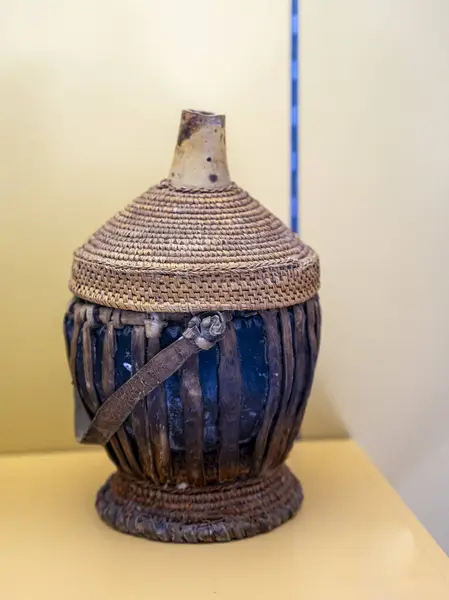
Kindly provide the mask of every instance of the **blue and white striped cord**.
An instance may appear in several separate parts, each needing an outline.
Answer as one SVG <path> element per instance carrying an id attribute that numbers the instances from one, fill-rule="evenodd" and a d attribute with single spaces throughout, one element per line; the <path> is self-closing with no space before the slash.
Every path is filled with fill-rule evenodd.
<path id="1" fill-rule="evenodd" d="M 298 36 L 299 28 L 299 21 L 298 0 L 291 0 L 291 53 L 290 57 L 291 63 L 291 78 L 290 135 L 290 204 L 291 225 L 292 231 L 299 232 L 299 191 L 298 187 L 299 181 L 299 159 L 298 137 L 299 127 L 298 118 L 299 86 Z"/>

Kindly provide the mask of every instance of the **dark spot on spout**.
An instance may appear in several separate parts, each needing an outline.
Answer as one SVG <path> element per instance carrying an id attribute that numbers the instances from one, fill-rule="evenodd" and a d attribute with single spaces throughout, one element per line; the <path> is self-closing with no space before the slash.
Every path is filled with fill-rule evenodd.
<path id="1" fill-rule="evenodd" d="M 207 162 L 211 162 L 212 158 L 211 160 L 211 157 L 209 157 L 205 160 L 207 160 Z"/>
<path id="2" fill-rule="evenodd" d="M 190 138 L 200 127 L 204 122 L 203 116 L 200 114 L 190 113 L 187 116 L 183 116 L 180 126 L 177 143 L 179 147 L 182 143 L 186 140 Z"/>
<path id="3" fill-rule="evenodd" d="M 209 180 L 212 182 L 216 182 L 218 178 L 216 174 L 212 174 L 210 175 L 209 176 Z"/>

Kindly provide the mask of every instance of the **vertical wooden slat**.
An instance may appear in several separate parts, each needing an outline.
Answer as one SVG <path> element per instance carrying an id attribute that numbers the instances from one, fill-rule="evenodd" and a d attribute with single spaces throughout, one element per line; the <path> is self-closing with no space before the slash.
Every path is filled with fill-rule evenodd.
<path id="1" fill-rule="evenodd" d="M 94 358 L 92 348 L 92 332 L 90 324 L 88 320 L 86 320 L 82 328 L 83 366 L 84 377 L 87 395 L 84 399 L 84 403 L 89 412 L 93 416 L 99 407 L 100 403 L 95 386 L 94 379 Z M 120 449 L 118 455 L 115 449 L 116 444 L 107 444 L 105 450 L 113 462 L 117 465 L 121 464 L 120 457 Z"/>
<path id="2" fill-rule="evenodd" d="M 87 393 L 87 397 L 85 399 L 85 403 L 91 414 L 94 414 L 98 408 L 99 404 L 94 383 L 93 366 L 92 341 L 91 338 L 91 328 L 89 322 L 85 321 L 82 328 L 83 362 L 84 375 Z"/>
<path id="3" fill-rule="evenodd" d="M 73 308 L 73 328 L 72 337 L 69 350 L 69 365 L 71 374 L 74 393 L 74 407 L 75 429 L 75 435 L 78 440 L 78 430 L 79 426 L 78 421 L 81 413 L 87 413 L 89 419 L 92 415 L 92 412 L 89 413 L 77 374 L 77 363 L 78 347 L 80 334 L 85 317 L 85 311 L 80 304 L 76 304 Z"/>
<path id="4" fill-rule="evenodd" d="M 82 426 L 79 421 L 83 414 L 86 421 L 92 417 L 93 413 L 92 409 L 89 410 L 89 399 L 86 400 L 86 385 L 78 370 L 78 354 L 80 351 L 80 336 L 83 324 L 86 316 L 86 312 L 84 306 L 80 304 L 76 304 L 73 309 L 73 318 L 74 322 L 71 340 L 69 344 L 69 364 L 72 377 L 72 381 L 74 393 L 74 407 L 75 429 L 75 435 L 78 440 L 79 430 Z"/>
<path id="5" fill-rule="evenodd" d="M 74 319 L 74 315 L 75 299 L 73 298 L 68 305 L 67 310 L 64 316 L 64 320 L 63 325 L 65 342 L 66 350 L 66 354 L 68 361 L 69 367 L 70 369 L 70 363 L 71 341 L 69 337 L 68 330 L 68 324 L 71 319 L 75 320 Z"/>
<path id="6" fill-rule="evenodd" d="M 293 307 L 294 325 L 294 345 L 295 363 L 294 376 L 291 394 L 287 410 L 286 421 L 288 428 L 288 435 L 282 450 L 282 460 L 286 460 L 285 459 L 297 434 L 297 425 L 296 427 L 297 416 L 303 401 L 304 391 L 307 380 L 307 373 L 309 369 L 310 358 L 309 346 L 306 327 L 307 323 L 306 312 L 304 303 Z"/>
<path id="7" fill-rule="evenodd" d="M 278 410 L 281 393 L 282 363 L 281 342 L 277 320 L 277 311 L 272 310 L 270 311 L 264 311 L 260 313 L 265 325 L 267 350 L 267 359 L 269 370 L 269 386 L 262 424 L 256 439 L 252 469 L 252 474 L 257 475 L 263 467 L 263 463 L 268 440 L 272 425 L 273 420 Z"/>
<path id="8" fill-rule="evenodd" d="M 315 297 L 305 303 L 304 307 L 294 307 L 295 317 L 300 315 L 300 309 L 304 310 L 301 324 L 302 336 L 298 330 L 295 340 L 297 340 L 298 348 L 296 351 L 297 366 L 300 370 L 298 378 L 298 385 L 301 389 L 297 396 L 295 403 L 295 411 L 292 418 L 293 424 L 289 437 L 288 444 L 284 456 L 285 456 L 298 434 L 304 415 L 313 380 L 318 355 L 320 332 L 320 307 L 318 298 Z"/>
<path id="9" fill-rule="evenodd" d="M 238 351 L 236 332 L 231 322 L 224 337 L 219 343 L 220 357 L 218 370 L 219 410 L 219 428 L 220 442 L 219 465 L 219 481 L 222 482 L 235 479 L 239 471 L 239 455 L 240 421 L 242 398 L 242 383 L 241 364 Z"/>
<path id="10" fill-rule="evenodd" d="M 317 336 L 317 325 L 320 317 L 319 304 L 316 298 L 312 298 L 311 300 L 307 301 L 306 305 L 307 321 L 307 329 L 310 352 L 310 369 L 308 373 L 307 382 L 304 394 L 304 403 L 306 402 L 310 393 L 312 385 L 317 359 L 319 346 L 319 340 Z"/>
<path id="11" fill-rule="evenodd" d="M 115 390 L 115 335 L 114 322 L 107 323 L 103 345 L 102 368 L 102 386 L 104 399 L 108 398 Z M 120 448 L 120 463 L 123 469 L 134 474 L 141 474 L 140 468 L 135 458 L 123 425 L 111 439 L 114 444 L 114 450 Z"/>
<path id="12" fill-rule="evenodd" d="M 314 299 L 315 312 L 316 316 L 316 323 L 315 330 L 316 328 L 317 349 L 317 358 L 319 353 L 321 340 L 322 313 L 318 294 Z"/>
<path id="13" fill-rule="evenodd" d="M 73 386 L 78 387 L 77 383 L 76 370 L 76 362 L 77 358 L 78 342 L 83 320 L 83 318 L 80 305 L 75 305 L 74 310 L 74 326 L 70 350 L 70 369 L 72 377 Z"/>
<path id="14" fill-rule="evenodd" d="M 135 433 L 141 465 L 145 476 L 156 482 L 150 439 L 150 435 L 146 405 L 146 400 L 144 397 L 134 409 L 131 416 L 132 427 Z M 146 344 L 145 329 L 143 325 L 135 325 L 132 330 L 131 347 L 132 363 L 133 375 L 145 364 L 145 348 Z"/>
<path id="15" fill-rule="evenodd" d="M 162 384 L 147 396 L 147 409 L 152 447 L 154 464 L 156 468 L 155 476 L 157 476 L 160 483 L 164 484 L 171 475 L 171 455 L 168 428 L 168 417 L 165 392 L 165 386 Z M 147 361 L 160 351 L 160 342 L 161 328 L 149 328 L 147 335 L 148 336 L 147 349 Z"/>
<path id="16" fill-rule="evenodd" d="M 201 386 L 199 376 L 199 359 L 198 354 L 196 354 L 187 360 L 181 370 L 180 392 L 180 396 L 183 407 L 186 462 L 187 477 L 190 484 L 202 487 L 205 483 L 205 478 L 203 458 L 203 440 L 204 418 L 204 410 Z"/>
<path id="17" fill-rule="evenodd" d="M 282 395 L 279 409 L 275 425 L 269 441 L 269 445 L 265 462 L 266 469 L 280 464 L 284 447 L 285 447 L 289 431 L 287 417 L 287 412 L 292 390 L 294 366 L 294 356 L 291 324 L 289 311 L 286 307 L 280 310 L 280 324 L 282 344 L 283 369 L 282 390 Z"/>

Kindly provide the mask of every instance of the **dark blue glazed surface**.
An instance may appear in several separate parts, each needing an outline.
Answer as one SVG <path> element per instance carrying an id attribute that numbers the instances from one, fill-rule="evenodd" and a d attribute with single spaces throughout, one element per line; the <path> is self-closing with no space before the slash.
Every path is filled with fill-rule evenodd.
<path id="1" fill-rule="evenodd" d="M 264 324 L 260 315 L 245 316 L 241 314 L 235 316 L 233 321 L 236 334 L 241 367 L 243 388 L 242 407 L 240 419 L 240 442 L 245 443 L 255 438 L 261 423 L 268 391 L 268 366 L 266 356 L 266 337 Z M 204 403 L 204 452 L 212 451 L 218 448 L 218 427 L 219 409 L 218 368 L 220 352 L 218 345 L 199 354 L 199 371 Z M 168 412 L 170 447 L 174 450 L 182 450 L 184 446 L 184 430 L 183 409 L 180 397 L 180 377 L 177 372 L 164 383 Z M 132 326 L 127 326 L 116 330 L 115 379 L 116 388 L 120 387 L 132 375 L 132 363 L 131 346 Z M 104 325 L 92 329 L 92 347 L 94 358 L 94 382 L 99 398 L 103 399 L 101 379 L 101 360 L 104 336 L 106 329 Z M 180 337 L 182 333 L 182 326 L 172 322 L 164 329 L 161 339 L 161 347 L 164 348 Z M 86 386 L 84 377 L 81 335 L 79 335 L 76 364 L 77 378 L 81 394 L 86 393 Z M 66 339 L 70 342 L 73 334 L 73 318 L 69 315 L 65 322 Z M 133 436 L 130 420 L 125 425 L 127 432 Z"/>

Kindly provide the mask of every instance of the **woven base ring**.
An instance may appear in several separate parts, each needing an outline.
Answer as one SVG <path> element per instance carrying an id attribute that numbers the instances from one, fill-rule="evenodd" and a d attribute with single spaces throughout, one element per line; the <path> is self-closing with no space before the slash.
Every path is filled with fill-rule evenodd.
<path id="1" fill-rule="evenodd" d="M 118 531 L 153 540 L 180 543 L 222 542 L 247 538 L 270 531 L 294 516 L 300 507 L 303 497 L 301 484 L 286 466 L 282 466 L 265 477 L 204 488 L 160 488 L 146 481 L 138 480 L 120 472 L 113 474 L 98 493 L 96 505 L 100 517 L 110 526 Z"/>

